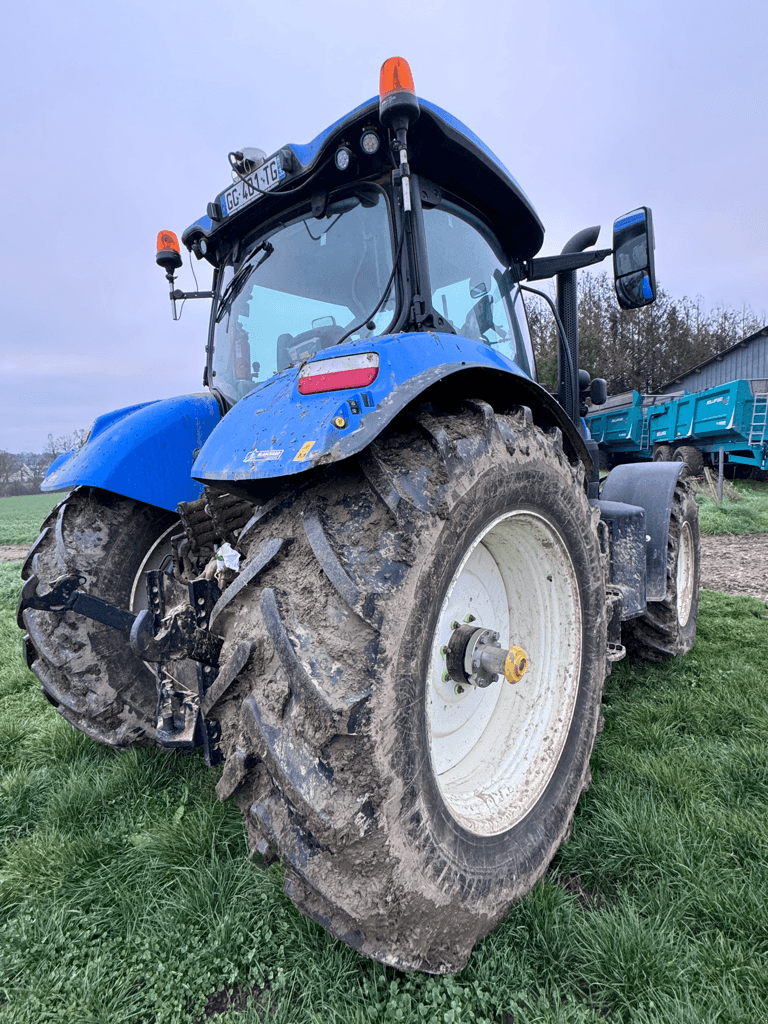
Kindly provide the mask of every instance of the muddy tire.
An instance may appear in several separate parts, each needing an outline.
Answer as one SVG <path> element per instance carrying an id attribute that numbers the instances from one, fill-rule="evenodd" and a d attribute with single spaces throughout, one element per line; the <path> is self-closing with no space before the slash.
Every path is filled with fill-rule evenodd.
<path id="1" fill-rule="evenodd" d="M 286 891 L 297 907 L 361 953 L 393 966 L 436 973 L 455 972 L 465 964 L 473 947 L 541 877 L 570 830 L 577 801 L 587 785 L 606 669 L 605 595 L 596 521 L 584 495 L 583 469 L 568 464 L 558 431 L 546 434 L 533 425 L 528 409 L 498 416 L 486 403 L 474 402 L 452 412 L 426 407 L 400 418 L 361 458 L 331 467 L 306 491 L 266 509 L 245 564 L 264 566 L 216 624 L 227 640 L 224 657 L 250 659 L 210 716 L 219 720 L 226 763 L 217 791 L 222 799 L 235 792 L 245 816 L 252 849 L 268 860 L 279 854 L 286 868 Z M 529 669 L 516 686 L 501 680 L 481 689 L 445 681 L 445 650 L 455 623 L 471 615 L 526 651 Z"/>
<path id="2" fill-rule="evenodd" d="M 700 450 L 693 446 L 683 445 L 674 450 L 673 461 L 680 462 L 685 465 L 693 476 L 697 477 L 702 474 L 704 467 L 704 455 Z"/>
<path id="3" fill-rule="evenodd" d="M 643 615 L 624 623 L 623 633 L 628 651 L 639 660 L 659 661 L 687 653 L 695 643 L 699 596 L 700 564 L 700 537 L 698 509 L 692 490 L 684 480 L 677 480 L 670 519 L 667 551 L 666 596 L 663 602 L 649 602 Z"/>
<path id="4" fill-rule="evenodd" d="M 46 697 L 69 722 L 94 739 L 118 748 L 140 742 L 155 743 L 157 706 L 155 676 L 130 649 L 126 634 L 72 612 L 61 614 L 29 609 L 23 612 L 23 626 L 28 632 L 27 648 L 30 665 L 39 678 Z M 21 571 L 24 579 L 36 575 L 43 593 L 59 577 L 77 572 L 86 577 L 85 591 L 124 609 L 135 611 L 145 606 L 142 569 L 158 567 L 148 562 L 159 541 L 179 525 L 178 518 L 168 511 L 105 491 L 78 487 L 51 512 Z"/>
<path id="5" fill-rule="evenodd" d="M 654 444 L 653 451 L 653 462 L 667 462 L 672 461 L 672 449 L 670 445 L 661 443 Z"/>

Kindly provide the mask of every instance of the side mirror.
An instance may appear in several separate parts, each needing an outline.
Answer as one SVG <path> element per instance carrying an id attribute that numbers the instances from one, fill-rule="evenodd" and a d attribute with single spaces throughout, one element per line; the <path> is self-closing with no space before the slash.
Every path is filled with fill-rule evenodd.
<path id="1" fill-rule="evenodd" d="M 613 255 L 615 286 L 618 302 L 622 309 L 637 309 L 656 300 L 656 285 L 654 259 L 654 240 L 651 209 L 642 207 L 621 217 L 613 223 Z"/>

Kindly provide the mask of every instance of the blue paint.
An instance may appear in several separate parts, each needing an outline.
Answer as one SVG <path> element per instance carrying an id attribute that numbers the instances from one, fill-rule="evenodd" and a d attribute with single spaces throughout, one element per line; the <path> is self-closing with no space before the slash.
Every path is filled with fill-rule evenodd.
<path id="1" fill-rule="evenodd" d="M 190 472 L 195 456 L 220 420 L 220 411 L 214 396 L 206 393 L 150 402 L 114 411 L 97 419 L 86 444 L 79 450 L 64 454 L 52 464 L 41 488 L 44 492 L 67 489 L 80 485 L 95 486 L 170 510 L 175 510 L 179 502 L 196 500 L 202 492 L 202 486 L 191 478 Z"/>
<path id="2" fill-rule="evenodd" d="M 196 228 L 199 228 L 206 234 L 210 233 L 213 227 L 213 223 L 210 217 L 206 214 L 191 224 L 187 231 L 191 231 Z"/>
<path id="3" fill-rule="evenodd" d="M 476 134 L 457 118 L 442 108 L 425 100 L 419 100 L 420 104 L 435 113 L 447 124 L 461 134 L 483 152 L 510 180 L 518 191 L 528 202 L 532 206 L 526 194 L 512 174 L 495 154 Z"/>
<path id="4" fill-rule="evenodd" d="M 618 231 L 641 221 L 645 220 L 645 211 L 639 211 L 637 212 L 626 216 L 616 221 L 614 225 L 614 231 Z"/>
<path id="5" fill-rule="evenodd" d="M 514 362 L 485 344 L 456 335 L 429 332 L 388 336 L 336 346 L 331 354 L 325 349 L 311 363 L 353 353 L 378 352 L 381 365 L 376 379 L 362 391 L 351 389 L 304 396 L 298 392 L 299 367 L 290 368 L 254 389 L 229 412 L 203 446 L 191 472 L 196 479 L 208 481 L 255 480 L 300 474 L 318 464 L 338 461 L 365 448 L 389 422 L 407 400 L 411 401 L 420 391 L 452 373 L 477 368 L 501 371 L 512 377 L 530 379 Z M 347 424 L 340 428 L 332 422 L 340 414 Z M 355 413 L 350 401 L 357 403 Z"/>
<path id="6" fill-rule="evenodd" d="M 378 125 L 379 97 L 372 97 L 334 122 L 307 144 L 289 144 L 285 147 L 294 155 L 297 165 L 293 173 L 294 178 L 304 174 L 321 158 L 325 144 L 339 130 L 365 113 Z M 517 192 L 533 210 L 531 202 L 517 181 L 501 161 L 477 135 L 456 117 L 437 105 L 420 98 L 420 106 L 429 111 L 462 137 L 464 141 L 479 150 L 508 180 Z M 182 236 L 185 240 L 199 229 L 206 235 L 210 234 L 216 225 L 205 215 L 186 229 Z M 226 189 L 218 197 L 223 216 L 227 217 L 235 211 L 228 210 L 225 197 Z M 281 179 L 287 176 L 280 164 Z M 631 218 L 621 223 L 634 223 Z"/>
<path id="7" fill-rule="evenodd" d="M 309 144 L 288 144 L 290 148 L 300 165 L 305 169 L 315 160 L 327 139 L 338 129 L 348 121 L 353 120 L 360 114 L 368 108 L 375 109 L 377 114 L 376 120 L 378 124 L 378 97 L 372 97 L 336 121 L 319 134 Z"/>

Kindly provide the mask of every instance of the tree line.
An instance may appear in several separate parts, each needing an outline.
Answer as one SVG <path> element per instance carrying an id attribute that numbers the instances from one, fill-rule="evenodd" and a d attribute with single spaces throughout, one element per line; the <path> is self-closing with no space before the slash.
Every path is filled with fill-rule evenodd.
<path id="1" fill-rule="evenodd" d="M 38 453 L 31 452 L 13 453 L 0 449 L 0 495 L 5 496 L 38 493 L 42 482 L 51 464 L 60 454 L 81 447 L 86 435 L 85 429 L 78 429 L 71 433 L 54 438 L 53 434 L 49 432 L 47 441 L 42 452 Z"/>
<path id="2" fill-rule="evenodd" d="M 764 323 L 748 308 L 736 310 L 721 306 L 707 310 L 701 297 L 676 299 L 659 287 L 655 303 L 633 311 L 623 311 L 617 305 L 612 277 L 603 272 L 599 275 L 581 274 L 579 283 L 580 366 L 592 376 L 606 378 L 609 395 L 635 390 L 645 394 L 658 393 L 664 384 L 763 327 Z M 540 383 L 555 391 L 557 382 L 557 331 L 550 308 L 543 300 L 525 296 Z"/>

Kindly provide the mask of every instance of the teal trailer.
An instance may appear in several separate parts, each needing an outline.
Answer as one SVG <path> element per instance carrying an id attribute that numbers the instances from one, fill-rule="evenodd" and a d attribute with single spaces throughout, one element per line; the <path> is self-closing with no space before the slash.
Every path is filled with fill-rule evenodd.
<path id="1" fill-rule="evenodd" d="M 600 445 L 604 463 L 618 463 L 644 460 L 685 462 L 693 472 L 701 472 L 705 465 L 716 464 L 722 450 L 724 462 L 764 471 L 768 466 L 768 442 L 766 438 L 768 395 L 760 389 L 765 384 L 742 379 L 725 383 L 698 393 L 682 392 L 669 395 L 641 395 L 635 391 L 609 399 L 601 409 L 587 416 L 587 423 L 593 439 Z"/>

